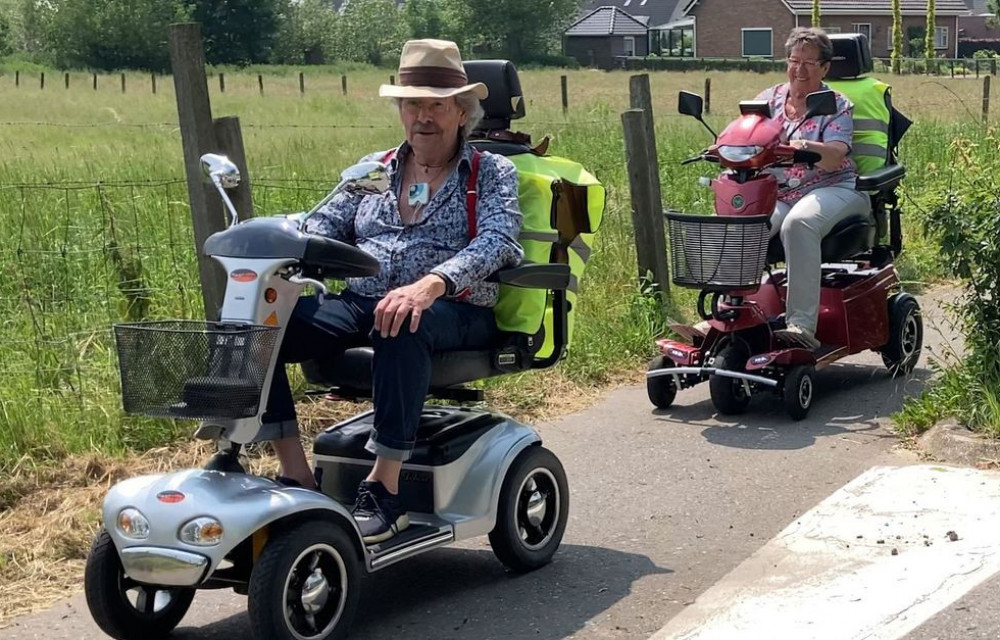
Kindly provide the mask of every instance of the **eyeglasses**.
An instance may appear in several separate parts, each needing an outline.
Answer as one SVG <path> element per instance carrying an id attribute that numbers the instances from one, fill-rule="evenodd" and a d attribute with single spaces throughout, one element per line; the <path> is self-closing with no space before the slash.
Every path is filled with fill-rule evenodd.
<path id="1" fill-rule="evenodd" d="M 786 61 L 788 67 L 796 67 L 803 66 L 810 70 L 815 69 L 826 63 L 826 61 L 820 60 L 800 60 L 796 58 L 788 58 Z"/>

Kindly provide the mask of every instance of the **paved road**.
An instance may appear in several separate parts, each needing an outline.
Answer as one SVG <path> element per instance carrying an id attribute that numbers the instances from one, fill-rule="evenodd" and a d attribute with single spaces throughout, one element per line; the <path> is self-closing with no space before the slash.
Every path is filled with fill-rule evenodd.
<path id="1" fill-rule="evenodd" d="M 571 516 L 563 547 L 551 565 L 527 576 L 508 575 L 493 557 L 484 539 L 433 552 L 370 577 L 352 638 L 362 640 L 390 637 L 449 639 L 563 639 L 648 638 L 785 527 L 836 490 L 875 465 L 909 465 L 917 461 L 887 429 L 887 416 L 900 408 L 904 396 L 919 393 L 931 375 L 924 361 L 908 380 L 890 379 L 877 357 L 869 353 L 820 372 L 817 397 L 809 420 L 791 423 L 771 396 L 756 398 L 747 414 L 736 419 L 716 416 L 704 385 L 680 393 L 675 408 L 654 412 L 641 387 L 626 388 L 607 394 L 591 409 L 539 427 L 545 442 L 565 463 L 572 493 Z M 201 593 L 175 637 L 207 640 L 250 636 L 244 598 L 228 592 Z M 1 633 L 6 640 L 101 638 L 78 596 L 45 613 L 21 619 Z M 966 609 L 949 608 L 931 623 L 945 626 L 914 638 L 998 637 L 955 634 L 951 627 L 974 624 L 968 611 L 985 609 L 997 585 L 987 584 L 972 593 Z M 939 313 L 927 308 L 927 342 L 940 350 Z"/>

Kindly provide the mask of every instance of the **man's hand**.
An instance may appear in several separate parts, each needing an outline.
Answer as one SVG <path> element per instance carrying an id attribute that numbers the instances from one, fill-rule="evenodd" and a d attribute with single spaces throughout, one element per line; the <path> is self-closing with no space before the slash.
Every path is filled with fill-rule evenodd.
<path id="1" fill-rule="evenodd" d="M 422 312 L 430 307 L 446 290 L 445 282 L 440 276 L 430 274 L 416 282 L 390 291 L 377 305 L 375 311 L 374 329 L 384 338 L 397 336 L 407 316 L 410 315 L 410 333 L 417 331 Z"/>

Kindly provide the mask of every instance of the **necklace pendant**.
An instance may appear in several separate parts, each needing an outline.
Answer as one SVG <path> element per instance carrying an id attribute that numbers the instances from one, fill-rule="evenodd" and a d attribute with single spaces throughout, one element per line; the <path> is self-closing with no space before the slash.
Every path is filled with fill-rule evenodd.
<path id="1" fill-rule="evenodd" d="M 425 182 L 422 182 L 411 184 L 408 191 L 408 204 L 412 207 L 422 206 L 428 204 L 430 189 L 429 183 Z"/>

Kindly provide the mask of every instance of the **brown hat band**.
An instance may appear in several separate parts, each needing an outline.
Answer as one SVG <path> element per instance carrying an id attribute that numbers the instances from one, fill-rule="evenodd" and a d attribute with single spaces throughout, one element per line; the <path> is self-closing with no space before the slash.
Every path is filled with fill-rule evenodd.
<path id="1" fill-rule="evenodd" d="M 445 67 L 422 66 L 418 67 L 401 68 L 398 73 L 401 86 L 423 86 L 439 88 L 455 88 L 462 87 L 468 84 L 467 75 L 462 71 Z"/>

